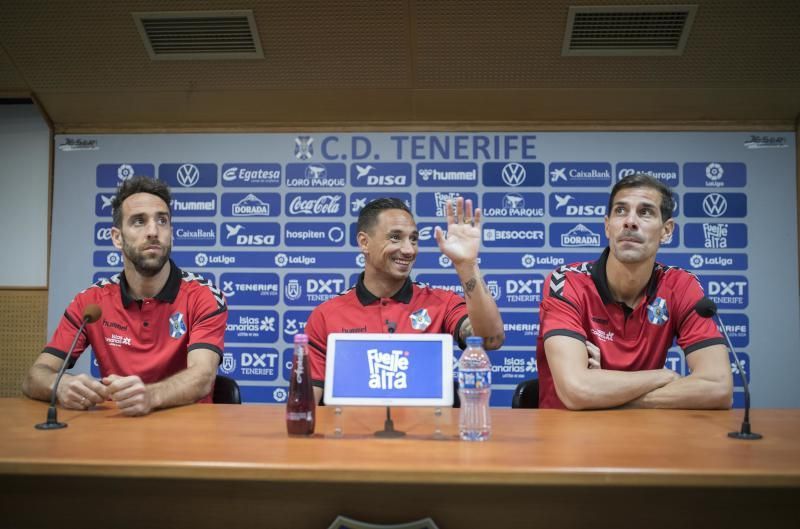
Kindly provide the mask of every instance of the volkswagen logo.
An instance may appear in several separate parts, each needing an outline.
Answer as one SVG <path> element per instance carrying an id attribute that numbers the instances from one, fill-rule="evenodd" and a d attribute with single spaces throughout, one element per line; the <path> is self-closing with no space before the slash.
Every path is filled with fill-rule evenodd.
<path id="1" fill-rule="evenodd" d="M 727 207 L 727 201 L 724 196 L 718 193 L 713 193 L 708 195 L 703 199 L 702 206 L 704 213 L 710 217 L 719 217 L 725 214 Z"/>
<path id="2" fill-rule="evenodd" d="M 514 163 L 509 163 L 504 166 L 501 173 L 502 179 L 505 184 L 512 187 L 516 187 L 520 185 L 525 181 L 526 175 L 526 171 L 523 165 L 513 162 Z"/>
<path id="3" fill-rule="evenodd" d="M 199 181 L 200 176 L 199 169 L 193 164 L 182 164 L 177 171 L 177 180 L 180 185 L 184 187 L 194 187 Z"/>

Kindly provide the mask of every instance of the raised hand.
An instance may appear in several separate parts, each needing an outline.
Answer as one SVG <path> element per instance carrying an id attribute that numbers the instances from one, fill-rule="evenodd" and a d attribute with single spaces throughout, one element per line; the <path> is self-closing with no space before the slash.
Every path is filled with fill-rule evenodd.
<path id="1" fill-rule="evenodd" d="M 445 209 L 447 224 L 447 233 L 446 238 L 440 226 L 436 226 L 434 235 L 441 252 L 449 258 L 454 265 L 476 263 L 479 251 L 481 238 L 481 208 L 474 208 L 470 199 L 464 201 L 463 197 L 457 197 L 455 204 L 448 200 Z"/>

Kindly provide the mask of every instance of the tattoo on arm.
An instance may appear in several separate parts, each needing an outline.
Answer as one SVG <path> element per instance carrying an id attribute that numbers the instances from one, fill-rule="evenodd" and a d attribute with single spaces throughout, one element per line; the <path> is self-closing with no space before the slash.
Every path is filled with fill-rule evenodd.
<path id="1" fill-rule="evenodd" d="M 459 330 L 459 336 L 462 341 L 466 341 L 466 338 L 472 336 L 474 334 L 471 322 L 467 318 L 462 324 Z"/>
<path id="2" fill-rule="evenodd" d="M 477 284 L 477 282 L 476 278 L 472 278 L 470 279 L 464 283 L 464 292 L 467 297 L 471 297 L 472 293 L 474 290 Z"/>

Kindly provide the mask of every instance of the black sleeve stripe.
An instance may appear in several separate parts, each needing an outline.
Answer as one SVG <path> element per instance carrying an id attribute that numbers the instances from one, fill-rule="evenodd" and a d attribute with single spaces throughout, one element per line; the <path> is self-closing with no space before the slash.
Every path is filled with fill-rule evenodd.
<path id="1" fill-rule="evenodd" d="M 461 334 L 461 328 L 465 321 L 469 319 L 469 315 L 464 315 L 459 321 L 456 327 L 455 332 L 453 336 L 455 341 L 462 350 L 466 349 L 466 343 L 465 339 L 462 339 Z"/>
<path id="2" fill-rule="evenodd" d="M 313 340 L 309 338 L 309 344 L 311 345 L 321 353 L 324 355 L 328 354 L 327 353 L 327 343 L 323 344 L 325 345 L 321 345 L 315 340 Z"/>
<path id="3" fill-rule="evenodd" d="M 64 317 L 77 328 L 80 328 L 81 323 L 76 321 L 71 317 L 67 311 L 64 312 Z M 84 327 L 81 332 L 81 333 L 88 341 L 88 335 L 85 326 Z M 66 353 L 63 354 L 66 355 Z"/>
<path id="4" fill-rule="evenodd" d="M 312 378 L 312 386 L 317 387 L 323 388 L 324 390 L 324 385 L 325 385 L 324 381 L 314 380 Z"/>
<path id="5" fill-rule="evenodd" d="M 566 303 L 578 311 L 578 307 L 571 301 L 562 295 L 557 293 L 552 293 L 551 291 L 551 296 L 550 296 L 563 302 Z"/>
<path id="6" fill-rule="evenodd" d="M 683 348 L 684 354 L 687 355 L 697 350 L 707 347 L 715 345 L 727 345 L 725 339 L 721 337 L 715 338 L 708 339 L 695 343 Z"/>
<path id="7" fill-rule="evenodd" d="M 205 320 L 227 311 L 227 306 L 222 306 L 222 307 L 215 311 L 199 319 L 198 322 L 199 323 Z"/>
<path id="8" fill-rule="evenodd" d="M 575 331 L 567 329 L 555 329 L 550 331 L 543 336 L 543 341 L 545 341 L 549 338 L 553 336 L 564 336 L 573 338 L 582 342 L 586 342 L 586 336 L 583 335 Z"/>
<path id="9" fill-rule="evenodd" d="M 46 347 L 41 351 L 46 353 L 51 354 L 62 360 L 67 357 L 67 353 L 63 351 L 50 347 Z M 76 362 L 77 362 L 77 358 L 72 358 L 68 363 L 68 368 L 73 368 Z"/>
<path id="10" fill-rule="evenodd" d="M 207 343 L 194 343 L 189 345 L 187 349 L 187 353 L 193 350 L 198 349 L 208 349 L 218 354 L 221 359 L 223 355 L 223 351 L 221 350 L 215 345 Z"/>

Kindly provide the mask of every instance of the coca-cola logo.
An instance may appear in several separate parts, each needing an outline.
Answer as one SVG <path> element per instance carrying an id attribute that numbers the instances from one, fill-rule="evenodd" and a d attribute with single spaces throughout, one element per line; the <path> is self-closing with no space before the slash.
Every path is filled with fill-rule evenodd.
<path id="1" fill-rule="evenodd" d="M 341 207 L 341 196 L 333 195 L 322 195 L 318 197 L 309 199 L 298 196 L 294 197 L 290 203 L 288 213 L 292 215 L 338 215 Z"/>

